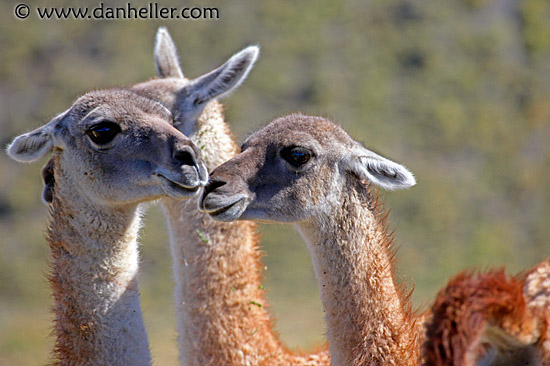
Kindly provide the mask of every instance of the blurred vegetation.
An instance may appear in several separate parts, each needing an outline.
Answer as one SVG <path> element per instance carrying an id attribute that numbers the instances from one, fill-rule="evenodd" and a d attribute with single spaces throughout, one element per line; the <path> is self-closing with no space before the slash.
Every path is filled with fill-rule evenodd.
<path id="1" fill-rule="evenodd" d="M 414 304 L 429 304 L 436 292 L 452 274 L 466 267 L 506 266 L 513 272 L 529 267 L 550 254 L 550 6 L 547 0 L 452 0 L 448 1 L 374 0 L 318 0 L 254 2 L 241 0 L 185 1 L 185 5 L 218 6 L 220 20 L 175 21 L 40 21 L 33 14 L 23 22 L 13 18 L 14 1 L 0 1 L 0 142 L 3 147 L 15 136 L 42 124 L 71 105 L 78 96 L 91 89 L 135 83 L 153 76 L 153 40 L 157 27 L 166 24 L 178 46 L 184 71 L 191 78 L 209 71 L 245 45 L 258 43 L 263 48 L 261 58 L 245 84 L 225 101 L 226 115 L 239 139 L 276 116 L 297 110 L 330 116 L 358 139 L 376 150 L 408 166 L 416 175 L 419 185 L 408 191 L 385 194 L 386 203 L 392 208 L 391 223 L 396 230 L 400 277 L 415 286 Z M 20 165 L 0 155 L 0 365 L 46 365 L 52 345 L 50 308 L 52 303 L 46 279 L 48 251 L 43 236 L 48 211 L 41 202 L 40 164 Z M 323 339 L 322 313 L 307 251 L 294 230 L 264 225 L 262 246 L 265 253 L 265 280 L 280 333 L 291 346 L 310 347 Z M 143 261 L 141 276 L 143 307 L 157 365 L 175 365 L 177 358 L 169 249 L 161 210 L 152 205 L 142 237 Z M 161 1 L 163 6 L 183 6 L 181 1 Z M 41 2 L 41 6 L 70 4 L 65 1 Z"/>

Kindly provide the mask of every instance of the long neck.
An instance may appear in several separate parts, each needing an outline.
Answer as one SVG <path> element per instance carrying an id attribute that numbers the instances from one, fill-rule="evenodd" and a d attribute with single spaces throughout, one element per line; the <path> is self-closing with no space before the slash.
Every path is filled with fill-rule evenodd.
<path id="1" fill-rule="evenodd" d="M 57 159 L 55 166 L 55 193 L 50 211 L 51 217 L 47 237 L 52 252 L 50 281 L 53 289 L 54 301 L 56 342 L 55 347 L 56 364 L 63 365 L 151 365 L 151 360 L 146 332 L 139 303 L 138 280 L 138 257 L 137 238 L 140 218 L 136 212 L 137 206 L 114 209 L 83 199 L 71 178 L 65 174 Z"/>
<path id="2" fill-rule="evenodd" d="M 178 337 L 181 365 L 329 365 L 329 360 L 326 352 L 304 356 L 294 355 L 283 347 L 272 329 L 272 322 L 266 309 L 267 300 L 262 285 L 260 255 L 257 246 L 256 225 L 250 222 L 220 223 L 198 211 L 196 198 L 186 202 L 171 200 L 162 200 L 169 223 L 174 272 L 176 284 L 175 295 L 178 317 Z M 197 145 L 202 147 L 201 154 L 210 171 L 236 154 L 238 150 L 223 119 L 221 105 L 212 102 L 200 117 L 198 131 L 191 137 Z"/>
<path id="3" fill-rule="evenodd" d="M 393 265 L 393 251 L 389 248 L 391 240 L 386 233 L 384 225 L 379 221 L 366 189 L 362 184 L 344 188 L 344 195 L 330 217 L 322 217 L 296 225 L 308 244 L 320 290 L 325 316 L 328 338 L 333 365 L 417 365 L 419 352 L 414 329 L 414 321 L 410 318 L 407 304 L 394 280 Z"/>

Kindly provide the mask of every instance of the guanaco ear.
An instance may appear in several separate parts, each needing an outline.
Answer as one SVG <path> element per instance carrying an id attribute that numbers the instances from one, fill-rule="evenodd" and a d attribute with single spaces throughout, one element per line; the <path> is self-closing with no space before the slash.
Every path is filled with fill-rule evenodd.
<path id="1" fill-rule="evenodd" d="M 50 153 L 54 146 L 52 130 L 51 126 L 48 124 L 28 133 L 19 136 L 8 146 L 7 151 L 8 155 L 15 160 L 21 162 L 32 162 Z"/>
<path id="2" fill-rule="evenodd" d="M 32 162 L 37 160 L 51 152 L 54 147 L 59 140 L 55 138 L 61 131 L 60 127 L 64 118 L 70 110 L 67 111 L 57 116 L 45 125 L 25 134 L 16 137 L 12 143 L 8 145 L 7 150 L 8 155 L 13 159 L 20 162 Z"/>
<path id="3" fill-rule="evenodd" d="M 177 123 L 194 123 L 209 101 L 226 96 L 240 85 L 245 79 L 252 68 L 259 55 L 259 48 L 256 46 L 251 46 L 244 49 L 233 56 L 221 66 L 211 72 L 195 79 L 185 86 L 179 94 L 176 109 L 176 121 L 175 126 L 187 134 L 191 134 L 187 126 L 181 127 Z"/>
<path id="4" fill-rule="evenodd" d="M 401 165 L 377 154 L 363 147 L 359 147 L 354 150 L 352 154 L 351 159 L 347 161 L 349 169 L 356 175 L 362 179 L 366 179 L 375 185 L 388 190 L 393 190 L 409 188 L 415 185 L 416 181 L 413 175 L 408 169 Z"/>
<path id="5" fill-rule="evenodd" d="M 166 28 L 164 27 L 160 27 L 157 32 L 156 36 L 154 53 L 155 65 L 159 76 L 163 78 L 173 77 L 176 78 L 183 78 L 184 76 L 179 63 L 176 48 L 174 43 Z"/>
<path id="6" fill-rule="evenodd" d="M 233 56 L 221 66 L 213 71 L 194 80 L 188 90 L 195 105 L 199 105 L 207 102 L 215 98 L 221 97 L 225 96 L 237 88 L 244 80 L 252 68 L 259 55 L 259 48 L 256 46 L 251 46 L 242 50 Z"/>

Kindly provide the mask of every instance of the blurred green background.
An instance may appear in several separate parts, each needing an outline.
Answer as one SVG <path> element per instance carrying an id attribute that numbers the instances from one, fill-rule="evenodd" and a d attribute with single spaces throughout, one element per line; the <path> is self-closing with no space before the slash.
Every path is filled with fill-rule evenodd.
<path id="1" fill-rule="evenodd" d="M 410 190 L 385 195 L 399 247 L 398 270 L 401 279 L 415 286 L 414 305 L 426 306 L 452 274 L 466 267 L 507 266 L 512 273 L 528 267 L 550 255 L 550 4 L 547 0 L 388 0 L 380 1 L 351 0 L 253 1 L 228 0 L 160 1 L 163 6 L 216 6 L 221 19 L 185 21 L 127 20 L 105 21 L 77 20 L 39 20 L 34 12 L 24 21 L 13 17 L 14 1 L 0 2 L 0 142 L 3 147 L 15 136 L 43 124 L 88 90 L 143 81 L 155 74 L 152 57 L 154 36 L 158 25 L 167 26 L 178 47 L 184 72 L 191 78 L 209 71 L 245 45 L 259 44 L 263 50 L 258 63 L 242 87 L 225 100 L 226 116 L 239 139 L 277 116 L 296 110 L 329 116 L 370 147 L 408 166 L 416 175 L 419 184 Z M 48 213 L 41 201 L 40 163 L 25 165 L 14 163 L 2 152 L 0 160 L 0 365 L 43 365 L 49 361 L 52 299 L 45 277 L 49 253 L 43 235 Z M 289 346 L 307 348 L 323 341 L 322 312 L 308 254 L 295 231 L 277 226 L 262 226 L 266 284 L 280 333 Z M 176 365 L 175 318 L 171 295 L 173 284 L 165 224 L 159 207 L 150 207 L 142 237 L 141 297 L 156 365 Z M 40 6 L 69 5 L 66 1 L 40 1 Z M 125 5 L 125 1 L 105 1 L 106 5 Z"/>

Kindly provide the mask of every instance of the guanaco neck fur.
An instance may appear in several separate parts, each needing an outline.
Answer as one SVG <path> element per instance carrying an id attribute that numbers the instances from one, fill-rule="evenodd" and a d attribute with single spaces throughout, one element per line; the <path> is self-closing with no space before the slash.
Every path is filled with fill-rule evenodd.
<path id="1" fill-rule="evenodd" d="M 331 364 L 327 351 L 303 355 L 291 352 L 282 345 L 273 329 L 272 321 L 266 309 L 267 301 L 262 283 L 260 254 L 257 245 L 256 225 L 251 222 L 238 222 L 226 223 L 214 221 L 206 214 L 199 211 L 196 198 L 184 202 L 165 199 L 163 204 L 168 220 L 176 286 L 175 297 L 178 316 L 178 339 L 181 365 L 303 365 L 318 366 Z M 197 131 L 190 137 L 197 146 L 201 147 L 201 157 L 210 171 L 236 154 L 239 150 L 223 118 L 222 106 L 215 102 L 209 104 L 200 117 Z"/>
<path id="2" fill-rule="evenodd" d="M 140 307 L 138 287 L 138 247 L 137 240 L 140 220 L 136 205 L 120 207 L 97 204 L 80 193 L 73 177 L 63 171 L 58 156 L 55 163 L 55 189 L 50 210 L 51 215 L 47 236 L 51 251 L 50 278 L 55 302 L 55 365 L 151 365 L 151 359 L 147 337 Z"/>
<path id="3" fill-rule="evenodd" d="M 419 361 L 419 347 L 416 335 L 416 325 L 410 313 L 408 302 L 394 279 L 394 252 L 390 247 L 391 241 L 377 207 L 368 190 L 361 182 L 349 183 L 341 191 L 341 198 L 331 210 L 330 215 L 315 217 L 305 222 L 297 224 L 298 229 L 308 244 L 320 290 L 325 314 L 327 333 L 333 365 L 417 365 Z"/>

